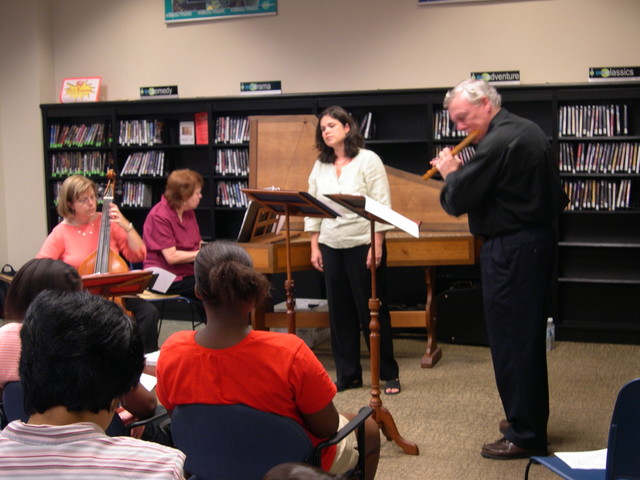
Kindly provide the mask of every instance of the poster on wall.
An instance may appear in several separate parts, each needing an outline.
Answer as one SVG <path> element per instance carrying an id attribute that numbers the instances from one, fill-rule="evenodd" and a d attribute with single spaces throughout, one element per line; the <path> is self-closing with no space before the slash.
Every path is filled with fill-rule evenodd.
<path id="1" fill-rule="evenodd" d="M 64 78 L 60 94 L 60 103 L 93 102 L 98 101 L 101 81 L 101 77 L 85 77 L 81 78 Z"/>
<path id="2" fill-rule="evenodd" d="M 490 2 L 503 1 L 515 1 L 513 0 L 418 0 L 418 5 L 438 5 L 447 4 L 466 3 L 485 2 L 492 1 Z"/>
<path id="3" fill-rule="evenodd" d="M 277 13 L 277 0 L 165 0 L 165 22 L 178 22 L 219 19 L 239 16 L 274 15 Z"/>

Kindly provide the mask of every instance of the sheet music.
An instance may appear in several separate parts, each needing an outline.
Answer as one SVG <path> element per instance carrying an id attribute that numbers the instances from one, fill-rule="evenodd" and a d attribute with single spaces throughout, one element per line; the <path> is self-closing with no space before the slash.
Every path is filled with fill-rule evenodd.
<path id="1" fill-rule="evenodd" d="M 158 276 L 152 286 L 152 289 L 157 292 L 164 293 L 167 291 L 176 277 L 176 275 L 160 267 L 153 266 L 145 269 L 145 270 L 150 271 L 158 275 Z"/>
<path id="2" fill-rule="evenodd" d="M 574 469 L 594 469 L 605 470 L 606 468 L 607 448 L 599 450 L 576 452 L 555 452 L 555 455 Z"/>
<path id="3" fill-rule="evenodd" d="M 152 391 L 155 387 L 157 383 L 157 378 L 154 376 L 148 374 L 142 373 L 140 378 L 140 382 L 144 388 L 148 390 L 148 391 Z"/>
<path id="4" fill-rule="evenodd" d="M 419 224 L 413 221 L 367 196 L 363 195 L 365 199 L 365 210 L 388 222 L 392 225 L 397 227 L 416 238 L 419 238 Z"/>

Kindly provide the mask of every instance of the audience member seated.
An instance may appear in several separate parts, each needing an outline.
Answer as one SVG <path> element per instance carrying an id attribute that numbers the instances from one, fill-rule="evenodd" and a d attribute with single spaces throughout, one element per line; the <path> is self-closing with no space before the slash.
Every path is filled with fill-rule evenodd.
<path id="1" fill-rule="evenodd" d="M 195 260 L 195 292 L 203 301 L 207 319 L 204 329 L 197 331 L 185 331 L 174 333 L 162 346 L 157 365 L 158 382 L 156 390 L 160 403 L 171 411 L 178 405 L 195 403 L 214 404 L 244 404 L 260 410 L 290 417 L 306 429 L 314 446 L 331 436 L 351 418 L 338 414 L 333 402 L 337 388 L 318 359 L 300 338 L 290 334 L 251 330 L 248 323 L 249 313 L 269 295 L 270 284 L 265 277 L 253 269 L 250 257 L 242 248 L 231 242 L 218 241 L 204 245 Z M 322 469 L 334 473 L 344 473 L 356 464 L 358 455 L 356 436 L 354 432 L 336 447 L 323 449 Z M 380 440 L 376 421 L 369 417 L 366 424 L 366 476 L 369 480 L 374 478 L 379 458 Z"/>
<path id="2" fill-rule="evenodd" d="M 37 296 L 28 309 L 20 334 L 22 347 L 19 372 L 24 391 L 25 409 L 30 416 L 27 423 L 17 420 L 10 423 L 0 434 L 0 450 L 3 458 L 0 464 L 0 479 L 43 479 L 89 478 L 93 480 L 110 479 L 183 479 L 184 454 L 173 448 L 129 437 L 107 437 L 105 431 L 124 395 L 136 385 L 144 366 L 143 345 L 135 323 L 115 304 L 102 297 L 84 292 L 66 292 L 44 291 Z"/>
<path id="3" fill-rule="evenodd" d="M 29 305 L 42 290 L 52 290 L 64 292 L 82 291 L 82 281 L 77 271 L 65 262 L 46 258 L 30 260 L 18 271 L 13 279 L 6 298 L 5 309 L 7 323 L 0 328 L 0 393 L 6 383 L 20 380 L 18 369 L 21 348 L 20 339 L 20 330 Z M 123 396 L 127 408 L 119 407 L 118 412 L 125 425 L 132 421 L 149 418 L 155 413 L 157 402 L 156 396 L 139 383 Z M 140 426 L 132 431 L 132 435 L 140 438 L 144 429 Z"/>

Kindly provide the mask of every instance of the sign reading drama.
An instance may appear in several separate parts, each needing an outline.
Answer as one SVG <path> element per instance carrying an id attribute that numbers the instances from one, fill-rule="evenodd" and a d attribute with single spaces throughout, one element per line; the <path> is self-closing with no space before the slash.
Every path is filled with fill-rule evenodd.
<path id="1" fill-rule="evenodd" d="M 259 82 L 241 82 L 240 87 L 240 94 L 278 94 L 282 93 L 281 81 L 263 81 Z"/>
<path id="2" fill-rule="evenodd" d="M 621 81 L 636 80 L 640 79 L 640 66 L 636 66 L 634 67 L 593 67 L 589 68 L 589 82 L 608 81 Z"/>
<path id="3" fill-rule="evenodd" d="M 178 98 L 178 86 L 155 86 L 153 87 L 140 87 L 140 98 L 143 99 L 168 98 Z"/>
<path id="4" fill-rule="evenodd" d="M 515 71 L 499 71 L 471 72 L 471 77 L 478 80 L 483 80 L 487 82 L 487 83 L 504 85 L 511 84 L 520 84 L 520 70 Z"/>

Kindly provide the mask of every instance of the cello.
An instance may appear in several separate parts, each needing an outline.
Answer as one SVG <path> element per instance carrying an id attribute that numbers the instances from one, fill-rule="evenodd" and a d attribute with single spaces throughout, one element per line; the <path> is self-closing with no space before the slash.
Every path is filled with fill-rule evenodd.
<path id="1" fill-rule="evenodd" d="M 78 267 L 78 271 L 81 276 L 83 275 L 107 273 L 121 273 L 129 271 L 128 263 L 114 250 L 110 246 L 111 233 L 109 212 L 111 204 L 114 198 L 115 173 L 111 168 L 107 173 L 108 182 L 103 197 L 102 215 L 97 250 L 87 257 Z"/>
<path id="2" fill-rule="evenodd" d="M 111 168 L 107 173 L 108 182 L 103 197 L 102 215 L 97 250 L 88 256 L 78 267 L 78 273 L 82 276 L 98 274 L 117 273 L 129 272 L 129 268 L 127 262 L 121 257 L 119 253 L 112 249 L 110 245 L 111 233 L 109 212 L 111 204 L 114 198 L 115 173 Z M 114 296 L 106 295 L 122 307 L 125 312 L 131 317 L 133 317 L 132 313 L 126 309 L 124 302 L 121 296 Z"/>

